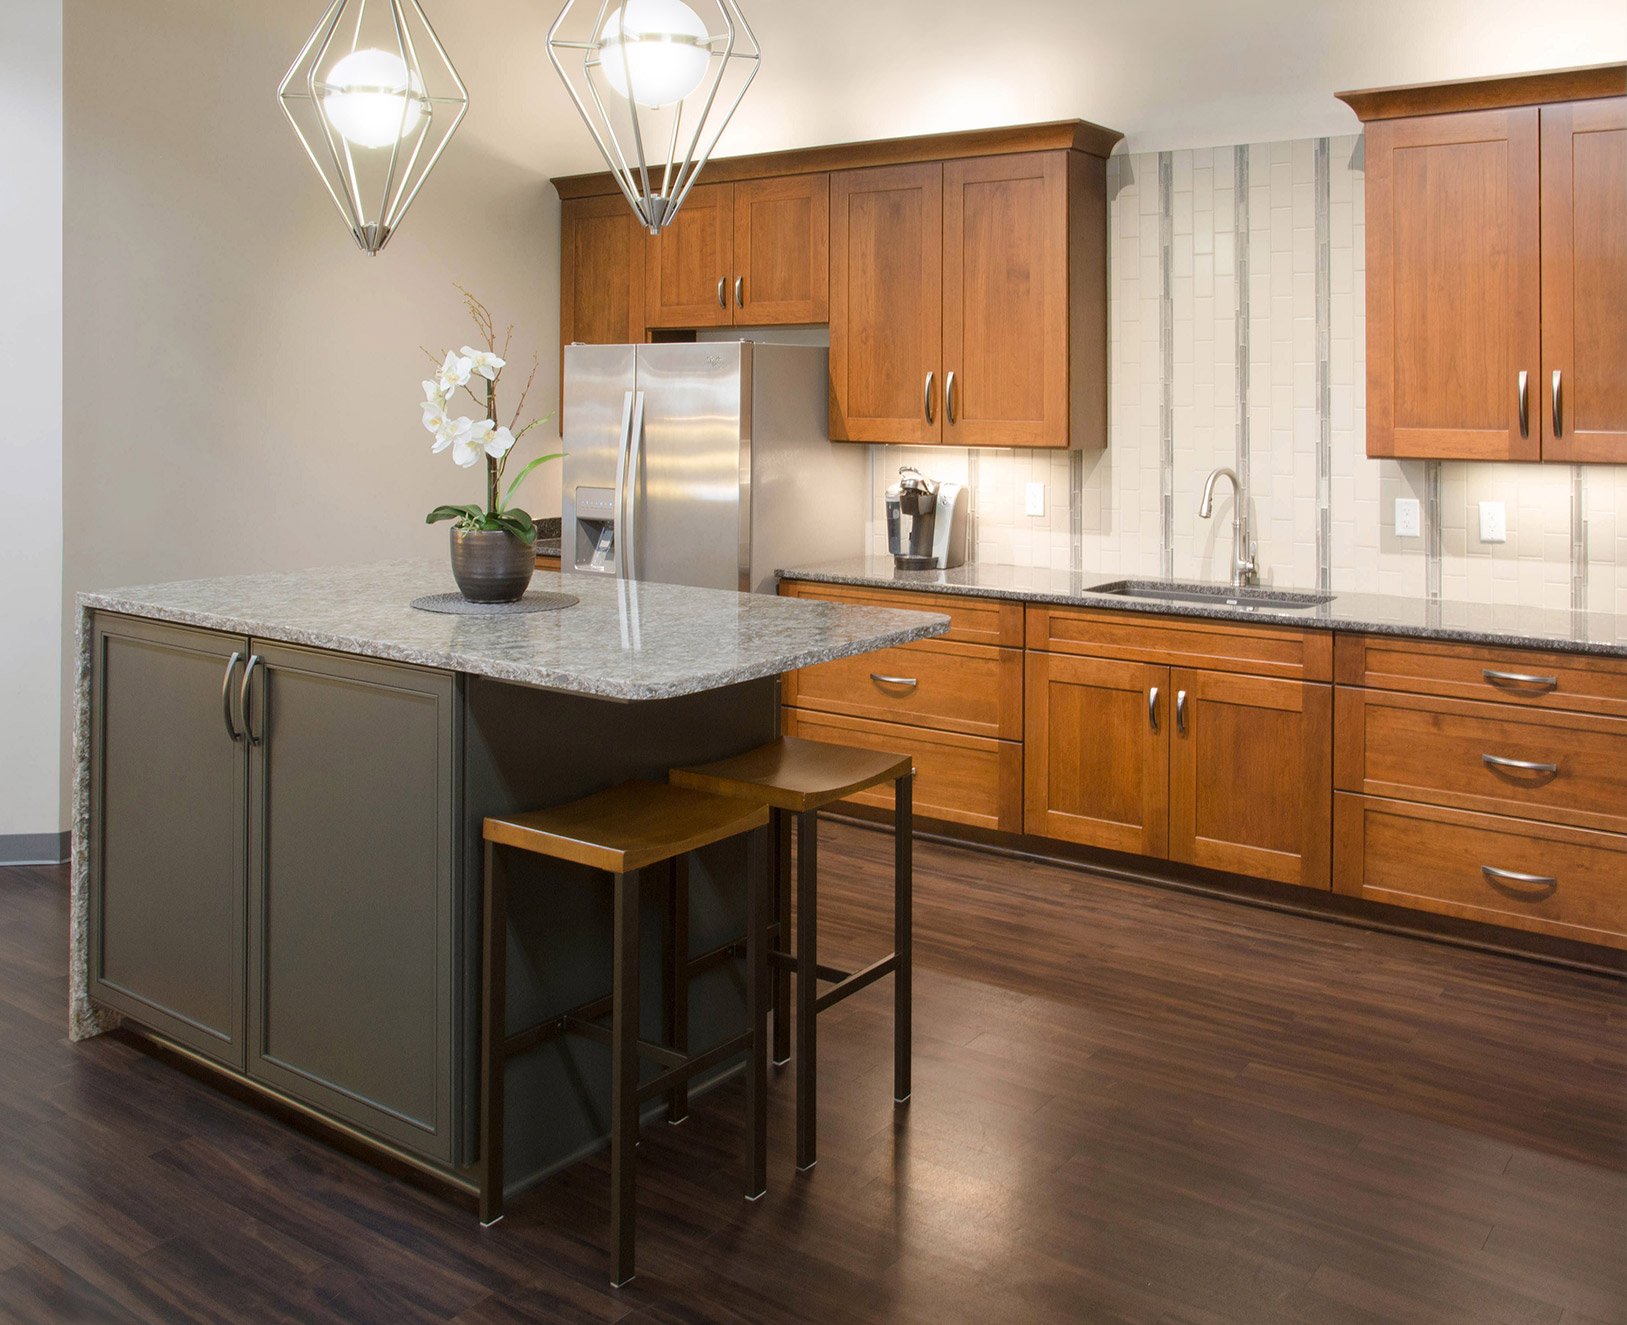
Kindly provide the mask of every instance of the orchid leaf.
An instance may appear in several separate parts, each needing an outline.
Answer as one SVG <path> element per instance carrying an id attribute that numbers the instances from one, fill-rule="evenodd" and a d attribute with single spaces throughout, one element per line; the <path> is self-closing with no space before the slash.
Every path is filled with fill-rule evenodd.
<path id="1" fill-rule="evenodd" d="M 563 458 L 564 453 L 557 453 L 538 457 L 526 464 L 510 484 L 505 495 L 505 503 L 512 500 L 515 492 L 522 481 L 536 468 L 549 461 Z"/>
<path id="2" fill-rule="evenodd" d="M 446 520 L 478 520 L 482 514 L 481 507 L 470 505 L 442 505 L 431 511 L 426 517 L 426 523 L 434 523 Z"/>

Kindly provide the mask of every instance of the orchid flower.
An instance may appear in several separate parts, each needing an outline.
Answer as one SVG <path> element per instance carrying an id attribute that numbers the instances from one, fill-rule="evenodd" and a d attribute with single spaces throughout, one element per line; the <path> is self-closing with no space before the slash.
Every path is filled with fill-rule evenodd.
<path id="1" fill-rule="evenodd" d="M 506 361 L 492 352 L 464 345 L 458 353 L 469 361 L 472 371 L 490 381 L 495 381 L 498 373 L 506 365 Z"/>
<path id="2" fill-rule="evenodd" d="M 496 426 L 491 419 L 472 420 L 460 419 L 459 435 L 453 439 L 453 460 L 461 467 L 473 466 L 486 452 L 488 443 Z"/>
<path id="3" fill-rule="evenodd" d="M 431 454 L 438 454 L 450 447 L 461 448 L 465 447 L 472 424 L 470 419 L 462 417 L 444 421 L 442 427 L 437 431 Z M 458 459 L 461 450 L 454 449 L 454 458 L 459 464 L 466 466 L 473 461 Z"/>
<path id="4" fill-rule="evenodd" d="M 516 438 L 509 428 L 505 426 L 498 426 L 485 443 L 485 453 L 493 459 L 502 459 L 514 445 Z"/>
<path id="5" fill-rule="evenodd" d="M 424 427 L 434 435 L 438 440 L 443 431 L 448 428 L 450 422 L 444 401 L 431 399 L 420 403 L 423 413 L 422 420 Z M 438 445 L 432 449 L 438 451 L 443 448 Z"/>
<path id="6" fill-rule="evenodd" d="M 448 352 L 445 360 L 437 372 L 435 382 L 442 397 L 448 396 L 458 388 L 467 383 L 473 369 L 473 361 L 454 352 Z"/>

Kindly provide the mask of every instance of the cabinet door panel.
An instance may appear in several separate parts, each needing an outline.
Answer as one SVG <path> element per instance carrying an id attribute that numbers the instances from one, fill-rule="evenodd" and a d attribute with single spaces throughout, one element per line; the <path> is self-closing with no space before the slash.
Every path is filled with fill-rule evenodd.
<path id="1" fill-rule="evenodd" d="M 625 199 L 620 195 L 566 200 L 562 205 L 561 343 L 614 344 L 641 341 L 644 337 L 644 233 Z"/>
<path id="2" fill-rule="evenodd" d="M 948 162 L 943 168 L 943 365 L 946 385 L 944 442 L 957 445 L 1022 446 L 1067 446 L 1069 441 L 1068 390 L 1068 186 L 1065 153 L 1032 153 Z"/>
<path id="3" fill-rule="evenodd" d="M 445 673 L 258 643 L 265 680 L 255 705 L 255 726 L 264 735 L 250 762 L 250 1075 L 408 1149 L 442 1161 L 452 1160 L 455 769 L 454 685 Z"/>
<path id="4" fill-rule="evenodd" d="M 1542 107 L 1542 207 L 1543 369 L 1539 395 L 1545 460 L 1627 463 L 1627 217 L 1627 97 Z M 1560 373 L 1557 409 L 1553 397 L 1555 372 Z"/>
<path id="5" fill-rule="evenodd" d="M 1175 716 L 1170 768 L 1170 858 L 1191 864 L 1323 889 L 1330 888 L 1332 772 L 1332 689 L 1329 685 L 1177 669 L 1170 676 Z"/>
<path id="6" fill-rule="evenodd" d="M 1368 336 L 1368 454 L 1374 456 L 1533 461 L 1541 454 L 1540 305 L 1538 122 L 1536 107 L 1374 122 L 1367 128 Z M 1519 373 L 1528 373 L 1528 414 L 1521 425 Z"/>
<path id="7" fill-rule="evenodd" d="M 836 172 L 831 179 L 830 297 L 831 435 L 832 440 L 923 444 L 941 442 L 942 210 L 943 166 L 930 164 Z M 935 375 L 930 392 L 927 387 L 928 373 Z"/>
<path id="8" fill-rule="evenodd" d="M 1031 653 L 1027 654 L 1024 832 L 1110 849 L 1159 857 L 1165 854 L 1168 838 L 1169 714 L 1168 669 L 1136 663 Z M 1150 700 L 1154 686 L 1159 689 L 1155 706 Z"/>
<path id="9" fill-rule="evenodd" d="M 829 318 L 829 175 L 813 174 L 742 182 L 734 185 L 734 278 L 729 296 L 734 300 L 734 321 L 741 325 L 770 325 L 824 323 Z"/>
<path id="10" fill-rule="evenodd" d="M 646 272 L 646 325 L 653 328 L 689 328 L 732 324 L 733 316 L 728 293 L 733 277 L 733 184 L 697 185 L 690 192 L 672 223 L 659 235 L 645 240 Z"/>
<path id="11" fill-rule="evenodd" d="M 91 760 L 91 993 L 94 998 L 196 1051 L 237 1069 L 244 1067 L 243 1011 L 246 769 L 242 743 L 233 741 L 226 728 L 221 695 L 231 654 L 248 655 L 245 638 L 98 613 L 93 644 Z"/>

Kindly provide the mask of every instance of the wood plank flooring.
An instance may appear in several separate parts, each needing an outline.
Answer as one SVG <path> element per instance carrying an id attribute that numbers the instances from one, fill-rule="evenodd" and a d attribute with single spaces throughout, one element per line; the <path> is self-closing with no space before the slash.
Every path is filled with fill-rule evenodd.
<path id="1" fill-rule="evenodd" d="M 821 1017 L 820 1163 L 809 1175 L 794 1172 L 790 1077 L 772 1085 L 770 1194 L 753 1206 L 738 1196 L 740 1088 L 733 1083 L 697 1103 L 686 1125 L 649 1129 L 641 1146 L 639 1279 L 619 1293 L 606 1285 L 607 1164 L 601 1156 L 556 1177 L 483 1232 L 469 1212 L 294 1131 L 113 1036 L 75 1046 L 65 1040 L 66 871 L 0 869 L 0 1320 L 9 1321 L 883 1321 L 1496 1321 L 1627 1322 L 1627 985 L 1612 979 L 922 843 L 917 851 L 917 1048 L 913 1102 L 896 1116 L 890 1101 L 890 994 L 885 983 Z M 829 822 L 822 828 L 822 956 L 843 964 L 886 950 L 889 842 L 870 830 Z"/>

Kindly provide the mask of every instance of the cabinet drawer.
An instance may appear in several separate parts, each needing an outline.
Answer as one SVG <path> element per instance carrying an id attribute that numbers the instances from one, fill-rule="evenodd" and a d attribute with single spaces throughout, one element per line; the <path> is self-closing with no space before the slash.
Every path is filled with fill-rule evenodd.
<path id="1" fill-rule="evenodd" d="M 1016 834 L 1021 828 L 1022 748 L 1021 744 L 789 708 L 784 710 L 784 733 L 812 740 L 910 754 L 914 758 L 916 771 L 912 806 L 917 815 Z M 892 788 L 890 784 L 865 791 L 852 799 L 855 803 L 892 809 Z"/>
<path id="2" fill-rule="evenodd" d="M 1609 831 L 1627 831 L 1627 719 L 1594 717 L 1557 711 L 1535 712 L 1518 707 L 1340 687 L 1336 715 L 1336 784 L 1340 790 L 1572 824 Z"/>
<path id="3" fill-rule="evenodd" d="M 1627 949 L 1627 837 L 1340 793 L 1335 802 L 1335 890 L 1366 899 Z"/>
<path id="4" fill-rule="evenodd" d="M 1019 651 L 933 641 L 891 648 L 808 667 L 786 675 L 784 694 L 787 705 L 1005 739 L 1021 739 L 1023 692 L 1022 655 Z"/>
<path id="5" fill-rule="evenodd" d="M 1016 601 L 788 580 L 780 583 L 779 594 L 787 596 L 949 615 L 951 629 L 938 639 L 954 642 L 993 645 L 1010 648 L 1021 648 L 1023 644 L 1023 605 Z"/>
<path id="6" fill-rule="evenodd" d="M 1339 635 L 1336 648 L 1336 673 L 1340 684 L 1515 704 L 1535 708 L 1572 710 L 1627 717 L 1627 660 L 1574 654 L 1359 635 Z"/>
<path id="7" fill-rule="evenodd" d="M 1104 611 L 1031 604 L 1027 608 L 1026 640 L 1028 649 L 1201 668 L 1210 671 L 1235 672 L 1325 682 L 1332 679 L 1332 635 L 1328 632 L 1160 616 L 1128 611 Z"/>

